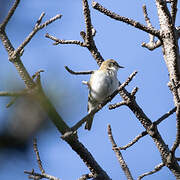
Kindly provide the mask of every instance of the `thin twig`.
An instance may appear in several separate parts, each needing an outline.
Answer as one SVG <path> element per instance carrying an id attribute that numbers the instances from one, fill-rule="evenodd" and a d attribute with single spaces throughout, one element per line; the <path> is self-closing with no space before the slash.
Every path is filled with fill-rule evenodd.
<path id="1" fill-rule="evenodd" d="M 147 131 L 144 131 L 142 132 L 137 136 L 130 142 L 126 145 L 121 147 L 117 147 L 121 150 L 125 150 L 130 147 L 143 137 L 147 135 L 148 135 Z M 164 120 L 166 119 L 175 112 L 176 112 L 176 107 L 172 109 L 160 117 L 160 118 L 153 122 L 153 124 L 157 126 L 158 125 Z"/>
<path id="2" fill-rule="evenodd" d="M 45 174 L 35 173 L 34 170 L 31 171 L 24 171 L 25 174 L 29 174 L 29 179 L 32 179 L 37 180 L 45 178 L 51 180 L 60 180 L 60 179 L 51 175 L 44 173 Z"/>
<path id="3" fill-rule="evenodd" d="M 154 122 L 152 122 L 156 125 L 160 124 L 160 123 L 171 115 L 175 112 L 176 112 L 176 107 L 173 108 L 169 111 L 163 115 L 158 119 Z"/>
<path id="4" fill-rule="evenodd" d="M 95 71 L 88 71 L 76 72 L 72 70 L 67 66 L 65 66 L 65 68 L 70 74 L 77 75 L 88 75 L 93 73 Z"/>
<path id="5" fill-rule="evenodd" d="M 118 103 L 112 104 L 110 104 L 108 108 L 110 109 L 108 110 L 110 110 L 120 107 L 124 105 L 127 105 L 127 102 L 123 100 L 123 101 Z"/>
<path id="6" fill-rule="evenodd" d="M 90 11 L 89 7 L 88 2 L 87 0 L 82 0 L 83 6 L 84 17 L 86 28 L 86 32 L 85 41 L 87 46 L 91 46 L 89 45 L 91 44 L 93 40 L 92 29 L 92 25 L 91 20 Z"/>
<path id="7" fill-rule="evenodd" d="M 11 9 L 9 11 L 7 16 L 2 23 L 1 25 L 0 23 L 0 29 L 3 29 L 4 30 L 7 24 L 13 15 L 20 1 L 21 0 L 16 0 L 13 5 Z"/>
<path id="8" fill-rule="evenodd" d="M 45 172 L 44 168 L 43 170 L 42 162 L 40 158 L 40 157 L 37 145 L 37 140 L 38 139 L 34 138 L 33 143 L 33 148 L 36 155 L 37 162 L 40 170 L 43 175 Z"/>
<path id="9" fill-rule="evenodd" d="M 134 78 L 137 73 L 137 71 L 136 71 L 132 73 L 125 82 L 120 85 L 117 90 L 113 92 L 113 94 L 108 97 L 101 103 L 88 114 L 82 119 L 71 128 L 72 131 L 76 131 L 84 122 L 86 122 L 90 115 L 91 116 L 92 116 L 100 110 L 109 102 L 116 96 L 119 92 L 120 91 L 132 81 L 133 78 L 133 76 Z"/>
<path id="10" fill-rule="evenodd" d="M 139 142 L 137 141 L 148 134 L 147 131 L 143 131 L 143 132 L 134 138 L 131 142 L 126 145 L 122 147 L 118 147 L 119 150 L 125 150 L 130 147 L 137 142 Z"/>
<path id="11" fill-rule="evenodd" d="M 119 15 L 105 8 L 101 5 L 98 3 L 94 1 L 93 1 L 92 5 L 94 9 L 95 9 L 104 14 L 116 20 L 121 21 L 141 30 L 151 34 L 155 36 L 160 37 L 160 33 L 158 29 L 157 31 L 155 28 L 148 27 L 132 19 L 125 17 Z"/>
<path id="12" fill-rule="evenodd" d="M 53 36 L 48 34 L 47 32 L 45 36 L 46 37 L 56 42 L 52 44 L 54 45 L 63 44 L 72 44 L 79 45 L 83 47 L 86 47 L 86 44 L 83 42 L 76 40 L 61 40 Z"/>
<path id="13" fill-rule="evenodd" d="M 115 109 L 123 105 L 127 105 L 131 102 L 128 98 L 128 100 L 124 101 L 124 100 L 121 102 L 116 103 L 114 104 L 110 104 L 109 106 L 109 110 Z M 133 88 L 132 93 L 131 91 L 129 98 L 130 96 L 130 99 L 135 99 L 135 94 L 137 93 L 138 89 L 138 87 L 134 87 L 136 88 Z"/>
<path id="14" fill-rule="evenodd" d="M 154 170 L 153 170 L 149 172 L 147 172 L 138 177 L 138 180 L 140 180 L 144 177 L 155 173 L 159 171 L 160 169 L 161 171 L 161 168 L 165 166 L 164 163 L 161 163 L 155 167 Z"/>
<path id="15" fill-rule="evenodd" d="M 89 174 L 85 174 L 81 176 L 78 180 L 85 180 L 93 178 L 93 174 L 91 173 Z"/>
<path id="16" fill-rule="evenodd" d="M 15 92 L 10 92 L 2 91 L 0 92 L 0 96 L 14 96 L 15 97 L 25 95 L 27 93 L 24 89 L 23 91 Z"/>
<path id="17" fill-rule="evenodd" d="M 176 132 L 176 138 L 173 145 L 171 149 L 172 153 L 175 153 L 175 151 L 180 144 L 180 104 L 177 105 L 176 114 L 176 129 L 177 127 Z"/>
<path id="18" fill-rule="evenodd" d="M 113 148 L 113 152 L 114 151 L 119 162 L 123 171 L 125 174 L 128 180 L 133 180 L 133 178 L 129 169 L 124 159 L 123 158 L 122 154 L 121 153 L 117 148 L 117 145 L 113 137 L 111 127 L 112 126 L 108 125 L 108 135 Z"/>
<path id="19" fill-rule="evenodd" d="M 8 108 L 12 106 L 18 98 L 17 96 L 16 96 L 12 98 L 10 102 L 6 105 L 6 108 Z"/>

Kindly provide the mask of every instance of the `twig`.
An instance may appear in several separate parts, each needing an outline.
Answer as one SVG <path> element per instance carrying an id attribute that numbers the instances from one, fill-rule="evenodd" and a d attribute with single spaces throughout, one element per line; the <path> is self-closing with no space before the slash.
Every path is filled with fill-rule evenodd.
<path id="1" fill-rule="evenodd" d="M 144 131 L 142 132 L 137 136 L 130 142 L 126 145 L 121 147 L 118 147 L 119 150 L 125 150 L 130 147 L 137 142 L 139 141 L 137 140 L 141 140 L 140 139 L 148 134 L 147 131 Z M 153 124 L 157 126 L 158 125 L 164 120 L 166 119 L 175 112 L 176 112 L 176 107 L 172 109 L 160 117 L 160 118 L 153 122 Z"/>
<path id="2" fill-rule="evenodd" d="M 131 98 L 126 100 L 127 101 L 122 100 L 124 101 L 118 103 L 112 104 L 109 105 L 109 110 L 111 110 L 119 107 L 123 105 L 127 105 L 126 106 L 131 102 L 130 99 L 135 99 L 135 94 L 137 93 L 138 89 L 138 87 L 137 87 L 133 88 L 133 89 L 129 96 Z"/>
<path id="3" fill-rule="evenodd" d="M 4 30 L 7 24 L 13 15 L 20 1 L 21 0 L 16 0 L 13 5 L 11 9 L 9 11 L 7 16 L 2 23 L 1 25 L 0 23 L 0 29 L 3 29 Z"/>
<path id="4" fill-rule="evenodd" d="M 94 9 L 95 9 L 104 14 L 116 20 L 121 21 L 141 30 L 151 34 L 159 38 L 160 37 L 160 33 L 159 30 L 154 29 L 156 28 L 148 27 L 132 19 L 125 17 L 119 15 L 105 8 L 101 5 L 98 3 L 94 1 L 93 1 L 92 5 Z"/>
<path id="5" fill-rule="evenodd" d="M 145 47 L 149 49 L 149 50 L 153 50 L 161 46 L 161 44 L 162 44 L 160 40 L 156 40 L 158 41 L 154 42 L 154 37 L 155 39 L 154 35 L 153 35 L 149 33 L 149 37 L 150 39 L 149 43 L 145 43 L 145 42 L 142 43 L 142 47 Z M 143 5 L 143 12 L 145 20 L 146 21 L 147 27 L 154 28 L 152 25 L 150 20 L 148 16 L 146 5 Z"/>
<path id="6" fill-rule="evenodd" d="M 133 180 L 133 178 L 129 169 L 124 159 L 123 158 L 122 154 L 121 153 L 117 148 L 117 144 L 116 144 L 112 134 L 111 126 L 109 124 L 108 126 L 108 135 L 113 148 L 113 152 L 114 151 L 119 162 L 123 171 L 125 174 L 128 180 Z"/>
<path id="7" fill-rule="evenodd" d="M 118 103 L 112 104 L 110 104 L 108 108 L 110 109 L 108 110 L 110 110 L 120 107 L 124 105 L 127 105 L 127 102 L 123 100 L 123 101 Z"/>
<path id="8" fill-rule="evenodd" d="M 40 170 L 43 175 L 45 172 L 42 165 L 42 161 L 41 161 L 38 149 L 37 144 L 37 140 L 38 139 L 34 138 L 33 143 L 33 148 L 36 155 L 37 162 Z"/>
<path id="9" fill-rule="evenodd" d="M 91 20 L 90 11 L 89 7 L 88 2 L 87 0 L 82 0 L 83 6 L 84 18 L 86 27 L 86 31 L 85 40 L 87 46 L 91 46 L 89 45 L 91 44 L 93 40 L 92 29 L 93 28 L 92 25 Z"/>
<path id="10" fill-rule="evenodd" d="M 95 43 L 94 39 L 93 39 L 96 33 L 95 28 L 94 30 L 93 26 L 91 22 L 91 19 L 89 7 L 88 2 L 87 0 L 82 0 L 83 6 L 84 17 L 85 21 L 86 29 L 86 33 L 83 31 L 80 32 L 81 37 L 83 38 L 84 42 L 83 42 L 76 40 L 62 40 L 48 34 L 45 35 L 45 37 L 46 37 L 54 41 L 55 41 L 54 45 L 63 44 L 74 44 L 79 45 L 79 46 L 88 48 L 88 49 L 93 57 L 96 61 L 99 66 L 101 65 L 101 64 L 104 60 L 97 48 Z"/>
<path id="11" fill-rule="evenodd" d="M 147 131 L 143 131 L 143 132 L 134 138 L 131 142 L 126 145 L 122 147 L 118 147 L 119 150 L 125 150 L 130 147 L 137 142 L 139 142 L 137 141 L 148 134 Z"/>
<path id="12" fill-rule="evenodd" d="M 175 151 L 180 144 L 180 104 L 178 103 L 176 111 L 176 129 L 177 127 L 176 134 L 176 138 L 173 145 L 171 149 L 172 153 L 175 153 Z"/>
<path id="13" fill-rule="evenodd" d="M 6 108 L 8 108 L 13 105 L 18 98 L 17 96 L 16 96 L 12 98 L 10 102 L 6 105 Z"/>
<path id="14" fill-rule="evenodd" d="M 175 112 L 176 112 L 176 107 L 173 108 L 169 111 L 163 115 L 158 119 L 154 122 L 152 122 L 156 125 L 160 124 L 160 123 L 171 115 Z"/>
<path id="15" fill-rule="evenodd" d="M 78 180 L 85 180 L 93 178 L 93 174 L 91 173 L 89 174 L 85 174 L 81 176 Z"/>
<path id="16" fill-rule="evenodd" d="M 135 76 L 137 73 L 137 71 L 136 71 L 132 73 L 125 82 L 120 85 L 117 90 L 113 92 L 113 94 L 108 97 L 94 109 L 82 119 L 71 128 L 72 131 L 76 131 L 88 118 L 88 117 L 93 115 L 103 108 L 106 104 L 112 100 L 119 92 L 120 91 L 132 81 L 133 77 L 135 77 Z"/>
<path id="17" fill-rule="evenodd" d="M 52 44 L 54 45 L 63 44 L 74 44 L 79 45 L 83 47 L 86 47 L 86 44 L 83 42 L 76 40 L 61 40 L 53 36 L 48 34 L 47 32 L 45 36 L 46 37 L 56 42 Z"/>
<path id="18" fill-rule="evenodd" d="M 37 180 L 45 178 L 51 180 L 60 180 L 59 178 L 46 174 L 44 168 L 43 170 L 42 162 L 40 158 L 40 157 L 37 145 L 37 140 L 38 139 L 34 138 L 33 143 L 33 148 L 36 155 L 37 162 L 40 170 L 41 171 L 41 175 L 40 173 L 36 173 L 35 174 L 34 169 L 30 172 L 28 171 L 24 171 L 24 173 L 29 174 L 29 178 L 32 179 Z"/>
<path id="19" fill-rule="evenodd" d="M 72 70 L 67 66 L 65 66 L 65 68 L 70 74 L 77 75 L 88 75 L 93 73 L 93 71 L 86 71 L 80 72 L 76 72 Z"/>
<path id="20" fill-rule="evenodd" d="M 155 173 L 159 171 L 160 169 L 161 171 L 161 168 L 165 166 L 164 163 L 161 163 L 155 167 L 154 170 L 153 170 L 149 172 L 145 173 L 138 177 L 138 180 L 140 180 L 144 177 Z"/>
<path id="21" fill-rule="evenodd" d="M 10 92 L 2 91 L 0 92 L 0 96 L 10 96 L 15 97 L 24 95 L 28 92 L 24 90 L 23 91 L 15 92 Z"/>
<path id="22" fill-rule="evenodd" d="M 28 178 L 29 176 L 29 179 L 31 179 L 37 180 L 45 178 L 51 180 L 60 180 L 60 179 L 51 175 L 44 173 L 45 174 L 35 173 L 34 170 L 30 171 L 24 171 L 25 174 L 29 174 Z"/>

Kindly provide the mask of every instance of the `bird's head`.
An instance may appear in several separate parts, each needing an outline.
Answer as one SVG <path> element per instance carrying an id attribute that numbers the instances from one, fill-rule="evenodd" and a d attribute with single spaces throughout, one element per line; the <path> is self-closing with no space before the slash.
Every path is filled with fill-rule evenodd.
<path id="1" fill-rule="evenodd" d="M 109 70 L 118 71 L 119 68 L 123 68 L 125 67 L 120 66 L 116 61 L 112 59 L 108 59 L 108 60 L 102 62 L 102 63 L 100 67 L 101 70 Z"/>

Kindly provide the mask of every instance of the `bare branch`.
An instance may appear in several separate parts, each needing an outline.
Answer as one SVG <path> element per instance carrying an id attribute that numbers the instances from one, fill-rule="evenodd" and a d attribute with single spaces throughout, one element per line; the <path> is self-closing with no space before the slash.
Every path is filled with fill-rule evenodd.
<path id="1" fill-rule="evenodd" d="M 95 43 L 94 39 L 93 39 L 96 33 L 95 28 L 94 30 L 93 26 L 91 22 L 91 19 L 89 7 L 88 2 L 87 0 L 83 0 L 83 9 L 85 22 L 86 28 L 86 33 L 83 31 L 80 32 L 81 37 L 83 38 L 84 42 L 83 42 L 76 40 L 62 40 L 52 36 L 48 34 L 46 34 L 46 37 L 55 41 L 54 45 L 63 44 L 73 44 L 80 45 L 82 47 L 87 47 L 93 57 L 96 61 L 99 66 L 101 65 L 101 64 L 104 60 L 97 48 Z"/>
<path id="2" fill-rule="evenodd" d="M 150 43 L 152 42 L 146 43 L 144 41 L 141 45 L 141 46 L 146 48 L 152 51 L 153 50 L 161 46 L 162 44 L 161 40 L 157 40 L 157 41 Z"/>
<path id="3" fill-rule="evenodd" d="M 85 180 L 90 179 L 94 177 L 92 173 L 88 174 L 82 175 L 83 176 L 78 179 L 79 180 Z"/>
<path id="4" fill-rule="evenodd" d="M 13 15 L 20 1 L 21 0 L 16 0 L 12 7 L 8 13 L 7 17 L 6 17 L 2 23 L 1 25 L 0 23 L 0 29 L 4 30 L 7 24 Z"/>
<path id="5" fill-rule="evenodd" d="M 14 97 L 25 95 L 26 93 L 26 92 L 24 89 L 23 91 L 15 92 L 10 92 L 2 91 L 0 92 L 0 96 L 16 96 Z"/>
<path id="6" fill-rule="evenodd" d="M 175 154 L 175 151 L 180 144 L 180 104 L 177 105 L 176 114 L 176 128 L 177 128 L 176 132 L 177 130 L 176 135 L 176 139 L 173 145 L 171 150 L 173 154 L 174 152 Z"/>
<path id="7" fill-rule="evenodd" d="M 65 66 L 65 68 L 70 74 L 77 75 L 88 75 L 93 73 L 93 71 L 86 71 L 80 72 L 76 72 L 68 68 L 68 66 Z"/>
<path id="8" fill-rule="evenodd" d="M 85 41 L 87 46 L 90 46 L 91 42 L 92 40 L 93 42 L 92 28 L 93 28 L 92 26 L 90 14 L 90 10 L 89 8 L 88 1 L 86 0 L 82 0 L 83 5 L 84 19 L 85 19 L 86 31 Z"/>
<path id="9" fill-rule="evenodd" d="M 33 169 L 30 173 L 30 171 L 24 171 L 25 174 L 29 174 L 29 179 L 32 179 L 37 180 L 45 178 L 51 180 L 60 180 L 60 179 L 51 175 L 45 173 L 43 174 L 35 173 Z"/>
<path id="10" fill-rule="evenodd" d="M 175 0 L 172 0 L 171 3 L 171 16 L 173 24 L 175 24 L 176 17 L 177 11 L 177 2 L 179 1 Z"/>
<path id="11" fill-rule="evenodd" d="M 129 100 L 134 99 L 135 99 L 135 94 L 137 93 L 138 89 L 138 87 L 135 87 L 129 95 L 129 98 L 125 100 L 123 100 L 123 101 L 118 103 L 112 104 L 109 105 L 109 110 L 111 110 L 119 107 L 123 105 L 129 106 L 128 105 L 131 101 Z"/>
<path id="12" fill-rule="evenodd" d="M 155 28 L 148 27 L 132 19 L 125 17 L 119 15 L 105 8 L 101 5 L 98 3 L 94 1 L 93 1 L 92 5 L 94 9 L 95 9 L 108 16 L 111 18 L 115 19 L 116 20 L 121 21 L 130 25 L 141 30 L 151 34 L 158 37 L 159 38 L 160 38 L 160 34 L 159 30 L 153 29 Z"/>
<path id="13" fill-rule="evenodd" d="M 44 168 L 43 170 L 42 162 L 40 158 L 40 157 L 37 145 L 37 140 L 38 139 L 34 138 L 33 143 L 33 148 L 36 155 L 37 162 L 40 170 L 43 175 L 45 172 Z"/>
<path id="14" fill-rule="evenodd" d="M 90 116 L 94 115 L 96 113 L 100 110 L 109 102 L 116 96 L 119 92 L 120 91 L 132 81 L 133 77 L 135 77 L 135 76 L 137 73 L 137 71 L 136 71 L 132 73 L 124 83 L 119 86 L 117 90 L 113 92 L 113 94 L 108 97 L 101 103 L 88 114 L 82 119 L 71 128 L 72 131 L 76 131 L 84 122 L 86 122 L 89 117 Z"/>
<path id="15" fill-rule="evenodd" d="M 42 162 L 40 158 L 40 157 L 37 145 L 37 140 L 38 139 L 34 138 L 33 143 L 33 148 L 36 155 L 37 162 L 40 170 L 41 171 L 41 175 L 40 173 L 35 173 L 33 169 L 31 172 L 27 171 L 24 171 L 24 173 L 29 174 L 29 178 L 32 179 L 36 180 L 37 178 L 37 180 L 45 178 L 51 180 L 60 180 L 59 178 L 46 174 L 44 168 L 43 170 Z"/>
<path id="16" fill-rule="evenodd" d="M 50 35 L 47 33 L 46 33 L 45 37 L 46 37 L 56 42 L 52 44 L 54 45 L 63 44 L 74 44 L 79 45 L 83 47 L 86 47 L 86 44 L 83 42 L 75 40 L 61 40 L 55 37 Z"/>
<path id="17" fill-rule="evenodd" d="M 143 132 L 134 138 L 131 142 L 126 145 L 122 147 L 118 147 L 119 150 L 125 150 L 130 147 L 137 142 L 139 142 L 137 141 L 148 134 L 147 131 L 143 131 Z"/>
<path id="18" fill-rule="evenodd" d="M 113 137 L 111 127 L 112 126 L 108 125 L 108 135 L 113 148 L 113 152 L 114 151 L 119 162 L 123 171 L 125 174 L 128 180 L 133 180 L 133 178 L 129 169 L 124 159 L 123 158 L 122 154 L 121 153 L 117 148 L 117 145 Z"/>
<path id="19" fill-rule="evenodd" d="M 59 14 L 48 20 L 42 24 L 40 24 L 42 20 L 43 16 L 44 18 L 45 13 L 42 13 L 37 22 L 33 30 L 26 38 L 22 44 L 15 50 L 14 55 L 19 54 L 23 49 L 30 41 L 38 31 L 42 29 L 58 19 L 59 19 L 63 16 Z"/>
<path id="20" fill-rule="evenodd" d="M 140 44 L 143 46 L 141 47 L 145 47 L 149 49 L 149 50 L 153 50 L 161 46 L 161 44 L 162 44 L 160 40 L 156 40 L 158 41 L 154 42 L 154 37 L 155 39 L 154 35 L 150 34 L 149 35 L 150 40 L 149 43 L 142 42 L 144 43 Z M 154 28 L 152 25 L 150 20 L 148 16 L 146 5 L 143 5 L 143 12 L 145 20 L 146 21 L 147 27 Z"/>
<path id="21" fill-rule="evenodd" d="M 6 105 L 6 108 L 8 108 L 12 106 L 18 98 L 17 96 L 16 96 L 12 98 L 10 102 Z"/>
<path id="22" fill-rule="evenodd" d="M 176 112 L 176 107 L 175 107 L 163 115 L 158 119 L 154 122 L 152 122 L 156 125 L 160 124 L 160 123 L 171 115 L 175 112 Z"/>
<path id="23" fill-rule="evenodd" d="M 123 101 L 118 103 L 112 104 L 109 105 L 109 110 L 111 110 L 119 107 L 125 105 L 127 105 L 127 102 L 123 100 Z"/>
<path id="24" fill-rule="evenodd" d="M 140 180 L 144 177 L 155 173 L 159 171 L 160 169 L 161 171 L 161 168 L 165 166 L 164 163 L 161 163 L 155 167 L 155 169 L 149 172 L 145 173 L 140 176 L 139 176 L 138 180 Z"/>
<path id="25" fill-rule="evenodd" d="M 39 26 L 41 24 L 42 20 L 45 15 L 45 12 L 43 12 L 40 16 L 36 23 L 35 27 Z"/>
<path id="26" fill-rule="evenodd" d="M 120 150 L 125 150 L 130 147 L 137 142 L 139 142 L 137 141 L 148 134 L 147 131 L 143 131 L 143 132 L 134 138 L 131 142 L 126 145 L 122 147 L 119 147 Z M 172 109 L 171 110 L 160 117 L 160 118 L 153 122 L 154 125 L 156 126 L 160 124 L 160 123 L 171 115 L 175 112 L 176 112 L 176 107 Z"/>

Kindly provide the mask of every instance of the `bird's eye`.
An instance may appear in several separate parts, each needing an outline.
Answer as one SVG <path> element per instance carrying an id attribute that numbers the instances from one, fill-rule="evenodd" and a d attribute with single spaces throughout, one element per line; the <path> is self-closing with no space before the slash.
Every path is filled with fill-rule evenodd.
<path id="1" fill-rule="evenodd" d="M 113 67 L 114 66 L 114 62 L 110 62 L 109 65 L 111 67 Z"/>

